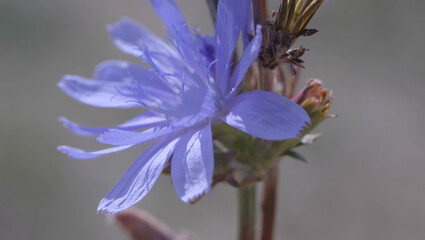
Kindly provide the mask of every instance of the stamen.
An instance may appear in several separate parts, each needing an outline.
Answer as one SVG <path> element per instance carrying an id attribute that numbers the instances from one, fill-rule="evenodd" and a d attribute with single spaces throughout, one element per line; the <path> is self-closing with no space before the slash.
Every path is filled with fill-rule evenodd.
<path id="1" fill-rule="evenodd" d="M 154 62 L 152 58 L 151 53 L 156 54 L 155 52 L 151 52 L 147 49 L 149 48 L 145 48 L 145 54 L 147 62 L 152 68 L 155 72 L 166 85 L 171 85 L 171 90 L 176 93 L 178 92 L 179 88 L 179 86 L 174 82 L 168 81 L 168 79 L 164 77 L 168 75 L 174 76 L 174 75 L 167 73 L 162 72 L 157 66 Z M 158 52 L 157 54 L 159 54 Z"/>
<path id="2" fill-rule="evenodd" d="M 208 83 L 211 89 L 212 88 L 214 92 L 214 94 L 216 106 L 220 112 L 223 111 L 223 105 L 224 97 L 219 87 L 215 81 L 215 80 L 210 74 L 211 67 L 217 62 L 218 62 L 218 59 L 217 59 L 212 62 L 211 62 L 206 71 L 206 73 L 208 77 Z"/>

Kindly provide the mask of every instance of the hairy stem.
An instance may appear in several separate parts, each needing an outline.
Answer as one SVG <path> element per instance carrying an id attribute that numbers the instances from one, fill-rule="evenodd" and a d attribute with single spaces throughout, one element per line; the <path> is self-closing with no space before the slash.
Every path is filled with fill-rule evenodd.
<path id="1" fill-rule="evenodd" d="M 255 223 L 256 213 L 255 215 L 256 209 L 256 185 L 254 184 L 245 186 L 241 186 L 238 190 L 239 215 L 239 227 L 238 240 L 254 240 L 255 236 Z"/>

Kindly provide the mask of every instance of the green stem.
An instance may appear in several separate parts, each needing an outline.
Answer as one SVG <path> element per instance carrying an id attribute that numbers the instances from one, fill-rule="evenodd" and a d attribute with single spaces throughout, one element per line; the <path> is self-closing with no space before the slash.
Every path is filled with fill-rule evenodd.
<path id="1" fill-rule="evenodd" d="M 255 236 L 256 202 L 256 184 L 251 184 L 253 185 L 241 186 L 238 190 L 239 216 L 239 227 L 238 240 L 254 240 Z"/>

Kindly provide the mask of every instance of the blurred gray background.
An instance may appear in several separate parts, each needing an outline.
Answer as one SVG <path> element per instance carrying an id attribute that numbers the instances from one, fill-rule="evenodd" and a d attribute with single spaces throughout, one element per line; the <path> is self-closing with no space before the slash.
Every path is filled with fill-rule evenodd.
<path id="1" fill-rule="evenodd" d="M 299 240 L 376 240 L 425 239 L 425 108 L 424 56 L 425 52 L 425 3 L 421 1 L 326 0 L 308 27 L 321 29 L 316 35 L 298 42 L 312 50 L 304 57 L 306 69 L 300 78 L 321 78 L 328 88 L 335 91 L 336 98 L 330 112 L 341 115 L 336 119 L 326 121 L 316 130 L 325 133 L 314 145 L 299 150 L 309 161 L 308 165 L 288 159 L 281 164 L 278 217 L 276 239 Z M 89 77 L 97 63 L 107 59 L 132 59 L 119 52 L 110 41 L 105 25 L 116 21 L 123 15 L 133 17 L 161 36 L 166 33 L 147 0 L 0 0 L 0 240 L 43 239 L 126 239 L 126 235 L 105 216 L 96 214 L 96 208 L 99 201 L 114 185 L 145 146 L 88 161 L 74 160 L 56 151 L 56 146 L 62 144 L 93 149 L 101 147 L 93 140 L 76 136 L 64 129 L 56 120 L 60 115 L 82 124 L 96 126 L 118 123 L 136 114 L 134 110 L 95 109 L 70 99 L 57 88 L 56 84 L 64 74 L 76 74 Z M 193 207 L 179 201 L 168 177 L 161 177 L 152 191 L 138 206 L 148 211 L 167 223 L 176 231 L 190 229 L 198 239 L 234 239 L 236 232 L 236 192 L 231 186 L 220 185 Z M 211 33 L 213 29 L 205 1 L 181 0 L 178 2 L 191 26 L 199 25 L 203 33 Z M 278 1 L 274 0 L 270 6 L 277 10 Z"/>

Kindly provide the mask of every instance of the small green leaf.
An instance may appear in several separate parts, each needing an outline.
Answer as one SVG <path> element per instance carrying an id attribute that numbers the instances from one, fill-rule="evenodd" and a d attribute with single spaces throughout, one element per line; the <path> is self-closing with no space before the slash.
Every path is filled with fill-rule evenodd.
<path id="1" fill-rule="evenodd" d="M 299 160 L 307 164 L 308 162 L 303 156 L 298 153 L 294 151 L 291 150 L 286 153 L 286 154 L 291 157 L 297 160 Z"/>

